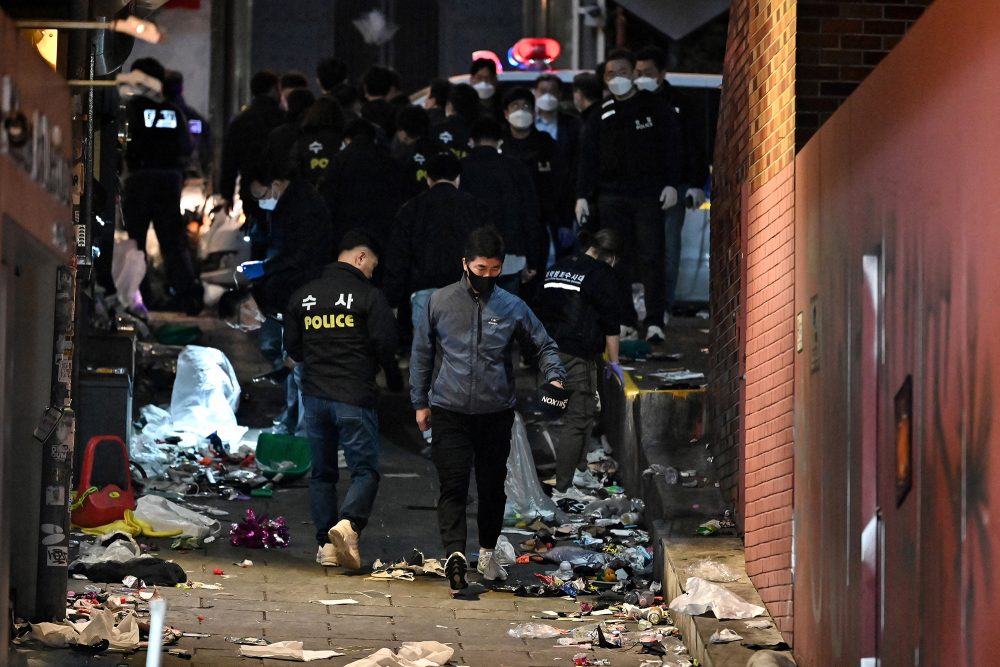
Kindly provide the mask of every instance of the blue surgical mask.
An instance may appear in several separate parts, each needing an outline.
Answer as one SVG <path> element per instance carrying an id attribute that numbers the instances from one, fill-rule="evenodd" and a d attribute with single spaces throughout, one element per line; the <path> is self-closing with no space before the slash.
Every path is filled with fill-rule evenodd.
<path id="1" fill-rule="evenodd" d="M 263 210 L 269 211 L 273 211 L 276 207 L 279 198 L 273 197 L 258 199 L 258 206 Z"/>

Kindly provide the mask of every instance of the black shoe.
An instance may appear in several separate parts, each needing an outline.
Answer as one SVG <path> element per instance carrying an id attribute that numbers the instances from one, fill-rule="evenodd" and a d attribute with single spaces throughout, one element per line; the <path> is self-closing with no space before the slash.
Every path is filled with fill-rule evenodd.
<path id="1" fill-rule="evenodd" d="M 466 557 L 460 552 L 456 551 L 449 555 L 446 561 L 445 567 L 445 571 L 451 590 L 458 591 L 467 588 L 468 584 L 466 578 L 466 574 L 468 566 Z"/>

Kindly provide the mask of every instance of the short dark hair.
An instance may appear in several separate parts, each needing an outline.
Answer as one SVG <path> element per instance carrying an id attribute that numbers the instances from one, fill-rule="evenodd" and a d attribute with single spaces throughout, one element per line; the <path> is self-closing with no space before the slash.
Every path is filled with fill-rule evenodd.
<path id="1" fill-rule="evenodd" d="M 131 70 L 134 71 L 138 70 L 164 83 L 165 75 L 165 68 L 159 61 L 152 57 L 138 58 L 132 63 Z"/>
<path id="2" fill-rule="evenodd" d="M 163 81 L 163 96 L 169 100 L 173 100 L 179 97 L 183 94 L 183 76 L 181 72 L 167 69 Z"/>
<path id="3" fill-rule="evenodd" d="M 367 95 L 378 96 L 387 96 L 393 87 L 399 88 L 401 87 L 399 75 L 393 70 L 385 66 L 374 65 L 367 70 L 362 78 L 362 84 Z"/>
<path id="4" fill-rule="evenodd" d="M 308 80 L 302 72 L 295 70 L 291 70 L 281 75 L 279 82 L 280 89 L 285 90 L 285 89 L 308 88 Z"/>
<path id="5" fill-rule="evenodd" d="M 478 58 L 473 60 L 470 66 L 469 73 L 470 76 L 474 76 L 478 72 L 487 67 L 495 79 L 496 75 L 496 64 L 493 60 L 486 58 Z"/>
<path id="6" fill-rule="evenodd" d="M 251 95 L 256 96 L 267 95 L 278 85 L 279 80 L 276 74 L 269 70 L 262 70 L 254 74 L 250 81 Z"/>
<path id="7" fill-rule="evenodd" d="M 443 108 L 448 100 L 451 88 L 450 82 L 444 79 L 436 79 L 431 81 L 428 96 L 436 101 L 439 106 Z"/>
<path id="8" fill-rule="evenodd" d="M 604 62 L 605 65 L 612 60 L 627 60 L 634 69 L 636 62 L 636 58 L 632 51 L 622 48 L 617 48 L 608 53 Z"/>
<path id="9" fill-rule="evenodd" d="M 373 235 L 361 228 L 352 228 L 343 235 L 337 249 L 338 255 L 343 252 L 353 250 L 360 247 L 366 247 L 374 253 L 377 257 L 381 256 L 381 247 Z"/>
<path id="10" fill-rule="evenodd" d="M 342 61 L 336 58 L 326 58 L 319 61 L 316 67 L 316 76 L 320 84 L 324 91 L 332 91 L 335 86 L 345 81 L 348 74 L 348 70 L 346 64 Z"/>
<path id="11" fill-rule="evenodd" d="M 315 101 L 315 97 L 311 91 L 306 88 L 298 88 L 290 91 L 286 99 L 287 112 L 286 117 L 289 122 L 300 122 L 311 107 Z"/>
<path id="12" fill-rule="evenodd" d="M 584 245 L 588 248 L 592 248 L 597 251 L 597 258 L 603 261 L 606 261 L 613 257 L 621 257 L 623 245 L 621 236 L 616 230 L 609 228 L 602 228 L 591 235 L 584 233 L 583 238 Z"/>
<path id="13" fill-rule="evenodd" d="M 366 137 L 373 140 L 377 137 L 377 129 L 375 125 L 369 121 L 362 118 L 356 118 L 348 122 L 344 130 L 344 138 L 353 140 L 358 137 Z"/>
<path id="14" fill-rule="evenodd" d="M 503 130 L 500 124 L 494 119 L 487 117 L 483 117 L 476 121 L 472 126 L 470 132 L 470 136 L 474 143 L 479 143 L 482 139 L 486 139 L 498 142 L 503 138 Z"/>
<path id="15" fill-rule="evenodd" d="M 594 102 L 598 101 L 602 98 L 603 92 L 603 84 L 601 80 L 597 75 L 587 72 L 583 72 L 575 76 L 573 80 L 573 90 L 578 91 L 588 100 Z"/>
<path id="16" fill-rule="evenodd" d="M 345 115 L 341 106 L 334 98 L 323 96 L 315 100 L 304 115 L 300 126 L 305 130 L 314 129 L 331 128 L 337 131 L 344 129 Z"/>
<path id="17" fill-rule="evenodd" d="M 649 45 L 637 52 L 635 56 L 635 61 L 644 60 L 649 60 L 653 61 L 659 71 L 665 71 L 667 66 L 667 56 L 664 50 L 654 45 Z"/>
<path id="18" fill-rule="evenodd" d="M 427 111 L 419 106 L 408 105 L 399 109 L 396 115 L 395 122 L 396 128 L 403 131 L 409 136 L 413 138 L 418 138 L 426 136 L 429 130 L 429 117 Z"/>
<path id="19" fill-rule="evenodd" d="M 504 243 L 501 235 L 491 224 L 473 230 L 469 235 L 465 243 L 464 256 L 467 262 L 477 257 L 497 259 L 503 259 L 505 255 Z"/>
<path id="20" fill-rule="evenodd" d="M 543 73 L 538 76 L 533 83 L 533 88 L 537 90 L 538 84 L 548 81 L 554 82 L 561 91 L 562 86 L 562 82 L 560 78 L 556 75 L 551 73 Z"/>
<path id="21" fill-rule="evenodd" d="M 474 88 L 467 84 L 457 84 L 451 88 L 448 100 L 457 115 L 471 122 L 475 120 L 480 114 L 480 106 L 478 94 Z"/>
<path id="22" fill-rule="evenodd" d="M 343 83 L 336 86 L 331 94 L 344 109 L 350 108 L 360 100 L 360 95 L 356 86 L 347 83 Z"/>
<path id="23" fill-rule="evenodd" d="M 505 110 L 513 103 L 519 101 L 526 101 L 533 109 L 535 104 L 535 95 L 527 88 L 519 86 L 512 89 L 506 93 L 503 99 L 503 109 Z"/>
<path id="24" fill-rule="evenodd" d="M 432 180 L 447 180 L 452 181 L 459 177 L 461 173 L 461 165 L 458 158 L 450 151 L 443 151 L 438 153 L 431 155 L 426 162 L 426 172 L 428 177 Z"/>

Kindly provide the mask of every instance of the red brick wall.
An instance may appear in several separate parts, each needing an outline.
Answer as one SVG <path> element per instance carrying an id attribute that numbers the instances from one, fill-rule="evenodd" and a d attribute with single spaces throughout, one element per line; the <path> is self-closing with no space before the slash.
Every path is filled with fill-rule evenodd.
<path id="1" fill-rule="evenodd" d="M 793 431 L 794 297 L 794 164 L 788 164 L 750 196 L 747 218 L 746 320 L 744 425 L 745 431 L 745 555 L 748 573 L 764 600 L 779 629 L 790 643 L 792 635 L 792 556 Z"/>
<path id="2" fill-rule="evenodd" d="M 800 149 L 823 123 L 896 44 L 933 0 L 898 0 L 883 2 L 839 2 L 827 0 L 800 0 L 797 5 L 796 124 L 796 150 Z"/>

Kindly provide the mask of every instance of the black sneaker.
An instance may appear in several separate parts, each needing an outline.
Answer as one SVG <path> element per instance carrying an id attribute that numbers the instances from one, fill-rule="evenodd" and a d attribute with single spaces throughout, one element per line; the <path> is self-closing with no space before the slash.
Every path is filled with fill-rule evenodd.
<path id="1" fill-rule="evenodd" d="M 457 591 L 467 588 L 468 584 L 466 578 L 466 574 L 468 566 L 467 560 L 463 553 L 456 551 L 449 555 L 445 564 L 445 573 L 451 589 Z"/>

